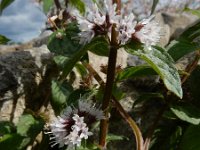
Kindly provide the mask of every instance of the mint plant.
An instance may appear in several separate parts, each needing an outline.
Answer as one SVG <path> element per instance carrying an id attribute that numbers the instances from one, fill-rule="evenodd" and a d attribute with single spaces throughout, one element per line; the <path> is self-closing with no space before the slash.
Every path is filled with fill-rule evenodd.
<path id="1" fill-rule="evenodd" d="M 106 0 L 102 1 L 94 0 L 66 0 L 63 5 L 57 0 L 55 0 L 57 11 L 57 15 L 49 17 L 49 21 L 54 32 L 49 39 L 48 48 L 54 55 L 54 60 L 58 67 L 59 73 L 52 81 L 51 88 L 51 98 L 47 97 L 57 117 L 51 122 L 46 122 L 46 124 L 40 149 L 48 149 L 48 143 L 52 148 L 59 149 L 67 149 L 88 150 L 107 149 L 109 141 L 124 138 L 116 136 L 111 136 L 108 130 L 110 119 L 112 116 L 112 109 L 116 108 L 122 118 L 126 121 L 133 132 L 135 139 L 128 142 L 134 143 L 137 150 L 178 149 L 184 150 L 188 149 L 195 150 L 200 147 L 199 143 L 196 139 L 199 134 L 200 112 L 198 109 L 200 105 L 197 99 L 199 95 L 197 89 L 199 85 L 195 78 L 199 76 L 199 67 L 198 62 L 200 57 L 199 52 L 200 22 L 198 21 L 182 33 L 178 39 L 172 40 L 169 44 L 164 47 L 159 46 L 159 40 L 163 35 L 161 26 L 155 21 L 153 13 L 158 1 L 154 1 L 152 11 L 152 15 L 147 18 L 140 20 L 119 0 Z M 143 129 L 128 112 L 127 113 L 119 101 L 125 101 L 126 93 L 119 88 L 118 84 L 130 79 L 137 79 L 145 76 L 147 79 L 153 76 L 160 78 L 157 83 L 159 87 L 155 92 L 146 92 L 143 90 L 133 104 L 132 109 L 134 110 L 136 105 L 140 104 L 142 106 L 151 101 L 154 102 L 158 100 L 161 104 L 152 120 L 149 124 L 147 129 Z M 7 147 L 13 140 L 20 139 L 15 146 L 18 149 L 23 149 L 37 138 L 35 134 L 28 138 L 29 133 L 33 127 L 37 127 L 37 134 L 42 130 L 41 126 L 44 126 L 44 118 L 36 115 L 24 114 L 20 120 L 27 121 L 28 125 L 24 126 L 20 122 L 16 127 L 18 132 L 6 131 L 0 140 L 0 148 Z M 141 65 L 124 68 L 116 66 L 117 56 L 119 49 L 138 57 L 147 63 Z M 102 72 L 106 74 L 106 80 L 104 80 L 90 63 L 88 51 L 102 57 L 108 57 L 108 61 L 107 66 L 102 66 Z M 192 52 L 195 54 L 195 59 L 187 65 L 185 70 L 177 70 L 176 65 L 177 60 Z M 74 86 L 75 79 L 79 74 L 81 81 L 79 85 Z M 25 128 L 24 132 L 21 128 Z M 19 143 L 23 141 L 21 145 Z"/>

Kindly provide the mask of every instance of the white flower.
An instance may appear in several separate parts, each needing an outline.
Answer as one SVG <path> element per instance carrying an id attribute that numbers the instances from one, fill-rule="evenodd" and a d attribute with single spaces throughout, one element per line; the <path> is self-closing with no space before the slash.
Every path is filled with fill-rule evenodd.
<path id="1" fill-rule="evenodd" d="M 63 145 L 68 145 L 68 148 L 70 148 L 76 145 L 76 146 L 80 146 L 81 144 L 82 139 L 89 139 L 87 138 L 93 134 L 89 131 L 89 127 L 88 126 L 96 121 L 104 118 L 103 110 L 102 112 L 99 108 L 95 108 L 95 105 L 90 102 L 84 102 L 83 100 L 79 100 L 78 108 L 67 107 L 67 108 L 62 115 L 57 117 L 50 125 L 51 132 L 48 132 L 50 136 L 50 140 L 54 140 L 50 143 L 52 143 L 52 147 L 56 145 L 57 143 L 61 147 L 65 146 Z"/>
<path id="2" fill-rule="evenodd" d="M 117 23 L 119 18 L 119 15 L 117 15 L 116 8 L 117 8 L 117 4 L 115 3 L 114 5 L 111 0 L 104 0 L 104 8 L 103 13 L 106 17 L 107 14 L 109 17 L 109 23 L 114 24 L 112 23 Z"/>
<path id="3" fill-rule="evenodd" d="M 96 106 L 92 104 L 92 103 L 80 100 L 78 105 L 79 109 L 81 112 L 85 112 L 92 117 L 94 117 L 96 120 L 100 120 L 105 118 L 103 111 L 95 107 Z"/>
<path id="4" fill-rule="evenodd" d="M 65 139 L 66 139 L 66 143 L 64 144 L 69 145 L 67 144 L 72 143 L 74 145 L 80 146 L 81 145 L 81 141 L 82 139 L 79 135 L 79 131 L 75 130 L 74 130 L 71 132 L 70 133 Z"/>
<path id="5" fill-rule="evenodd" d="M 103 5 L 104 6 L 103 8 L 99 8 L 96 3 L 86 0 L 83 2 L 85 2 L 86 10 L 84 15 L 82 15 L 76 10 L 77 11 L 72 11 L 71 15 L 77 20 L 78 26 L 81 32 L 79 34 L 80 41 L 78 42 L 81 44 L 85 44 L 90 42 L 94 36 L 99 35 L 109 35 L 109 33 L 113 24 L 118 22 L 118 20 L 119 16 L 117 15 L 116 10 L 117 5 L 116 4 L 112 4 L 112 1 L 108 0 L 104 0 Z"/>
<path id="6" fill-rule="evenodd" d="M 132 33 L 133 35 L 135 31 L 136 20 L 135 22 L 135 17 L 132 13 L 128 16 L 122 17 L 121 15 L 121 19 L 120 17 L 119 21 L 116 26 L 116 31 L 120 32 L 119 33 L 118 37 L 118 41 L 122 44 L 126 44 L 128 40 L 132 37 Z"/>
<path id="7" fill-rule="evenodd" d="M 136 28 L 136 31 L 134 35 L 135 38 L 139 39 L 140 42 L 145 44 L 145 45 L 149 47 L 149 46 L 154 45 L 159 42 L 160 38 L 161 27 L 159 25 L 156 21 L 152 20 L 153 18 L 154 17 L 150 17 L 150 18 L 142 20 L 141 23 L 140 21 L 136 27 L 137 28 L 139 27 L 138 31 Z"/>

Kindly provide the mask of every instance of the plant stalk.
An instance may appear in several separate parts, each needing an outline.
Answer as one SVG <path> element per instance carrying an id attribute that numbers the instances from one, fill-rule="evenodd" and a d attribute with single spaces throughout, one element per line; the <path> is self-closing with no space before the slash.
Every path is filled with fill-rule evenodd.
<path id="1" fill-rule="evenodd" d="M 115 106 L 119 112 L 120 114 L 125 120 L 129 125 L 133 131 L 136 139 L 137 149 L 138 150 L 142 150 L 144 149 L 143 140 L 142 134 L 139 128 L 136 123 L 131 117 L 123 108 L 120 103 L 116 100 L 116 99 L 112 94 L 112 101 L 111 101 Z M 104 82 L 97 72 L 96 72 L 90 64 L 86 63 L 83 62 L 83 64 L 93 76 L 103 89 L 104 88 L 105 88 Z"/>
<path id="2" fill-rule="evenodd" d="M 100 136 L 99 143 L 102 148 L 104 148 L 106 145 L 106 137 L 108 129 L 108 124 L 109 118 L 108 120 L 109 109 L 109 105 L 112 93 L 112 89 L 114 81 L 115 73 L 116 62 L 117 54 L 117 34 L 115 30 L 115 27 L 112 27 L 111 41 L 111 45 L 109 55 L 108 65 L 107 74 L 107 79 L 105 87 L 105 90 L 102 103 L 102 108 L 105 114 L 106 119 L 103 119 L 100 124 Z"/>
<path id="3" fill-rule="evenodd" d="M 105 114 L 106 119 L 101 120 L 100 127 L 100 133 L 99 144 L 102 148 L 103 150 L 106 146 L 106 137 L 108 130 L 108 126 L 109 118 L 108 113 L 109 115 L 109 106 L 112 93 L 112 89 L 114 81 L 115 76 L 115 72 L 117 55 L 118 43 L 117 38 L 118 34 L 116 30 L 115 32 L 115 25 L 113 25 L 112 28 L 111 36 L 110 49 L 108 61 L 107 76 L 107 78 L 104 93 L 102 104 L 102 108 Z M 114 1 L 112 2 L 117 4 L 117 8 L 118 14 L 120 13 L 121 5 L 121 0 L 112 0 Z"/>

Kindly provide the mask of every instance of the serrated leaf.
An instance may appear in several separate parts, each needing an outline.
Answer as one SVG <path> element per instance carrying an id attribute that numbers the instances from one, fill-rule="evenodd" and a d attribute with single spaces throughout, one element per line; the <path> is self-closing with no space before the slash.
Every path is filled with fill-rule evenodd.
<path id="1" fill-rule="evenodd" d="M 194 106 L 189 104 L 181 103 L 179 104 L 174 104 L 170 106 L 170 110 L 180 119 L 189 123 L 196 125 L 200 124 L 200 111 Z"/>
<path id="2" fill-rule="evenodd" d="M 117 74 L 116 80 L 118 81 L 130 78 L 145 76 L 153 75 L 157 75 L 157 74 L 150 66 L 142 65 L 141 66 L 137 66 L 125 68 L 125 69 Z"/>
<path id="3" fill-rule="evenodd" d="M 55 32 L 50 36 L 47 47 L 48 47 L 49 50 L 57 55 L 61 55 L 69 57 L 76 53 L 82 46 L 80 45 L 78 40 L 76 40 L 76 38 L 78 35 L 79 30 L 78 29 L 75 23 L 71 23 L 70 25 L 69 23 L 66 29 L 67 30 L 59 30 Z"/>
<path id="4" fill-rule="evenodd" d="M 9 6 L 13 1 L 14 3 L 14 0 L 1 0 L 0 5 L 0 16 L 2 14 L 3 10 Z"/>
<path id="5" fill-rule="evenodd" d="M 85 46 L 85 48 L 96 54 L 100 56 L 108 56 L 109 52 L 109 44 L 108 42 L 104 37 L 101 36 L 93 38 L 93 40 Z"/>
<path id="6" fill-rule="evenodd" d="M 6 37 L 2 35 L 0 35 L 0 44 L 6 44 L 11 40 Z"/>
<path id="7" fill-rule="evenodd" d="M 164 83 L 167 89 L 172 92 L 180 98 L 182 98 L 182 91 L 180 78 L 177 70 L 175 67 L 173 59 L 170 56 L 166 51 L 166 50 L 160 47 L 155 46 L 151 48 L 144 47 L 144 49 L 142 50 L 137 50 L 137 51 L 131 48 L 128 48 L 126 45 L 126 51 L 131 54 L 139 56 L 139 57 L 147 62 L 160 76 Z"/>
<path id="8" fill-rule="evenodd" d="M 64 109 L 67 104 L 67 101 L 69 96 L 73 90 L 72 86 L 65 82 L 61 83 L 59 81 L 53 80 L 52 81 L 51 89 L 52 91 L 52 105 L 56 114 L 58 114 Z"/>
<path id="9" fill-rule="evenodd" d="M 200 125 L 192 125 L 190 126 L 189 126 L 184 134 L 182 139 L 180 143 L 180 150 L 199 150 L 200 146 Z"/>

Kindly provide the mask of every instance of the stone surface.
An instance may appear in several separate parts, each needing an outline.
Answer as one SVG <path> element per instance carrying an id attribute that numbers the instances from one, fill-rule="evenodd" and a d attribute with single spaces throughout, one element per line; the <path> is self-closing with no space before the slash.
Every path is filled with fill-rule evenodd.
<path id="1" fill-rule="evenodd" d="M 49 51 L 46 46 L 42 46 L 42 47 L 23 50 L 12 52 L 10 52 L 0 56 L 0 114 L 0 121 L 4 120 L 8 120 L 12 121 L 16 123 L 19 117 L 24 111 L 25 107 L 30 109 L 35 110 L 39 109 L 40 105 L 45 98 L 42 98 L 49 87 L 50 81 L 49 77 L 54 73 L 51 72 L 54 65 L 55 65 L 52 60 L 52 55 Z"/>

